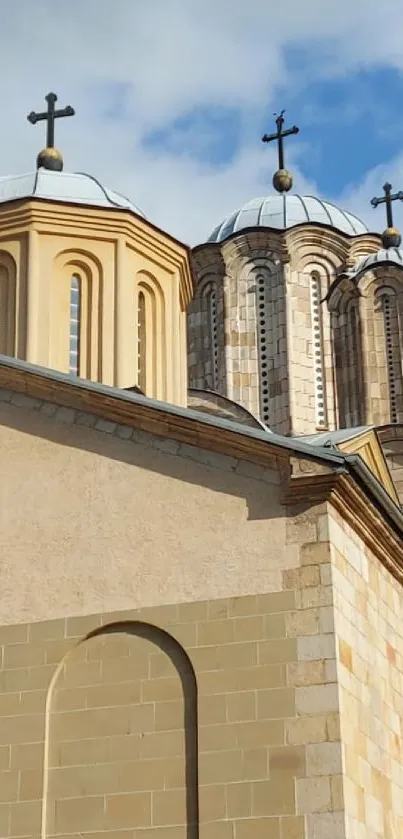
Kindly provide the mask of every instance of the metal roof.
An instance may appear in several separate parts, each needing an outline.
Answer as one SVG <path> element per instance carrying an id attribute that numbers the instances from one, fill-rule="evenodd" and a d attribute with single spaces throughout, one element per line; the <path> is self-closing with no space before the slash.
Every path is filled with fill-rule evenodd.
<path id="1" fill-rule="evenodd" d="M 59 172 L 42 169 L 20 175 L 0 177 L 0 203 L 35 197 L 51 201 L 89 205 L 100 207 L 127 209 L 139 215 L 144 217 L 143 212 L 126 197 L 103 186 L 96 178 L 84 173 L 75 173 Z"/>
<path id="2" fill-rule="evenodd" d="M 352 214 L 341 209 L 330 203 L 313 196 L 306 196 L 282 194 L 256 198 L 250 201 L 226 218 L 221 224 L 216 227 L 207 242 L 221 242 L 231 235 L 248 228 L 259 227 L 265 227 L 283 230 L 304 223 L 318 223 L 332 227 L 349 235 L 359 235 L 368 233 L 368 229 L 362 221 Z"/>

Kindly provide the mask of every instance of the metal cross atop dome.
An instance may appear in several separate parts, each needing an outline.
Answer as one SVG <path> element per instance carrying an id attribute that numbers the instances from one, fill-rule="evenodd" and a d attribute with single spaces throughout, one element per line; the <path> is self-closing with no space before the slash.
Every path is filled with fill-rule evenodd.
<path id="1" fill-rule="evenodd" d="M 272 134 L 265 134 L 262 138 L 262 142 L 268 143 L 277 139 L 278 147 L 279 170 L 273 175 L 273 187 L 279 192 L 286 192 L 290 190 L 292 186 L 292 177 L 290 172 L 284 168 L 284 145 L 283 141 L 285 137 L 299 133 L 299 129 L 296 125 L 291 128 L 283 130 L 284 122 L 284 110 L 278 115 L 274 115 L 276 118 L 277 132 Z"/>
<path id="2" fill-rule="evenodd" d="M 396 192 L 395 194 L 392 194 L 392 185 L 388 182 L 384 184 L 383 189 L 385 194 L 384 197 L 374 197 L 370 203 L 375 209 L 379 204 L 386 203 L 387 227 L 382 236 L 382 241 L 384 248 L 395 247 L 399 247 L 401 243 L 401 237 L 399 232 L 393 225 L 393 221 L 392 202 L 396 200 L 403 200 L 403 191 Z"/>
<path id="3" fill-rule="evenodd" d="M 38 168 L 42 167 L 59 171 L 63 168 L 63 161 L 61 153 L 56 150 L 54 146 L 55 124 L 56 119 L 75 115 L 75 110 L 70 106 L 60 109 L 54 108 L 57 101 L 57 95 L 51 91 L 45 98 L 48 105 L 47 111 L 38 113 L 33 111 L 26 117 L 32 125 L 39 121 L 47 121 L 46 148 L 38 156 L 37 164 Z"/>

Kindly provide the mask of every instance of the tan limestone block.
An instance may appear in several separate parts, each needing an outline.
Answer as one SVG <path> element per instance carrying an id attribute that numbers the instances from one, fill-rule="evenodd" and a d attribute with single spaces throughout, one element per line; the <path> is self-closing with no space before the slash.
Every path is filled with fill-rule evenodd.
<path id="1" fill-rule="evenodd" d="M 340 774 L 342 771 L 342 762 L 341 745 L 337 742 L 332 743 L 328 742 L 327 743 L 309 744 L 306 747 L 307 775 L 310 776 Z"/>
<path id="2" fill-rule="evenodd" d="M 292 637 L 304 636 L 317 634 L 319 631 L 319 622 L 320 616 L 319 609 L 305 609 L 291 612 L 286 615 L 286 628 L 287 636 Z"/>
<path id="3" fill-rule="evenodd" d="M 295 814 L 295 781 L 293 776 L 285 773 L 280 773 L 272 779 L 267 781 L 257 782 L 252 785 L 252 815 L 257 816 L 278 815 L 291 815 Z"/>
<path id="4" fill-rule="evenodd" d="M 295 692 L 293 688 L 281 688 L 257 691 L 257 713 L 258 719 L 270 719 L 288 717 L 294 716 L 295 712 Z"/>
<path id="5" fill-rule="evenodd" d="M 268 778 L 268 750 L 265 748 L 245 749 L 243 752 L 242 765 L 243 763 L 243 778 L 246 780 L 259 780 Z"/>
<path id="6" fill-rule="evenodd" d="M 186 823 L 186 789 L 172 791 L 152 791 L 152 825 L 158 826 L 167 825 L 180 825 Z"/>
<path id="7" fill-rule="evenodd" d="M 247 692 L 240 692 L 229 694 L 226 699 L 227 707 L 227 718 L 229 722 L 235 722 L 248 721 L 256 719 L 257 713 L 257 694 L 253 691 Z"/>
<path id="8" fill-rule="evenodd" d="M 252 813 L 252 787 L 251 783 L 241 781 L 243 782 L 228 784 L 226 786 L 226 815 L 228 819 L 237 818 L 243 818 L 250 817 Z"/>
<path id="9" fill-rule="evenodd" d="M 316 660 L 314 661 L 303 661 L 291 663 L 287 665 L 287 682 L 289 685 L 296 686 L 322 684 L 326 682 L 325 663 L 323 660 Z"/>
<path id="10" fill-rule="evenodd" d="M 297 813 L 301 814 L 310 813 L 327 812 L 332 810 L 331 789 L 330 781 L 329 777 L 320 777 L 316 778 L 301 778 L 296 780 L 296 791 Z"/>
<path id="11" fill-rule="evenodd" d="M 281 839 L 307 839 L 305 832 L 305 820 L 303 816 L 286 816 L 281 818 Z"/>
<path id="12" fill-rule="evenodd" d="M 280 818 L 271 817 L 269 818 L 259 818 L 237 819 L 234 823 L 235 839 L 269 839 L 283 839 L 283 835 L 280 831 Z M 304 836 L 290 836 L 285 839 L 304 839 Z"/>
<path id="13" fill-rule="evenodd" d="M 320 716 L 304 717 L 286 721 L 286 742 L 295 745 L 301 745 L 309 743 L 317 743 L 326 741 L 328 739 L 327 735 L 326 716 L 321 714 Z"/>

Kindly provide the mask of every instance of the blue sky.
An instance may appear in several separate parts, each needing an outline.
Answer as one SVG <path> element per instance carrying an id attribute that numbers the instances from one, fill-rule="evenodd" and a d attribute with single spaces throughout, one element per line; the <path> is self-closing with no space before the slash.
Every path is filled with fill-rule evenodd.
<path id="1" fill-rule="evenodd" d="M 262 134 L 274 130 L 273 112 L 285 108 L 287 125 L 299 124 L 300 134 L 287 140 L 286 163 L 293 170 L 295 191 L 317 194 L 359 214 L 376 230 L 384 229 L 384 213 L 370 208 L 370 198 L 381 193 L 385 179 L 390 179 L 395 189 L 403 188 L 403 120 L 400 106 L 403 90 L 403 61 L 400 34 L 403 28 L 403 5 L 400 0 L 389 0 L 387 16 L 375 0 L 340 0 L 332 7 L 320 0 L 282 0 L 282 4 L 253 0 L 241 5 L 232 0 L 147 0 L 147 4 L 124 0 L 81 0 L 80 6 L 59 4 L 56 16 L 52 0 L 17 0 L 2 12 L 0 36 L 0 93 L 5 119 L 0 140 L 0 174 L 30 171 L 44 140 L 43 125 L 30 126 L 25 119 L 29 110 L 43 108 L 43 97 L 51 88 L 59 94 L 60 105 L 73 104 L 77 117 L 58 124 L 56 138 L 64 154 L 66 171 L 88 171 L 107 185 L 128 195 L 156 223 L 190 244 L 201 242 L 224 216 L 248 200 L 271 191 L 271 177 L 276 165 L 276 149 L 260 143 Z M 396 221 L 403 226 L 403 204 L 396 209 Z"/>

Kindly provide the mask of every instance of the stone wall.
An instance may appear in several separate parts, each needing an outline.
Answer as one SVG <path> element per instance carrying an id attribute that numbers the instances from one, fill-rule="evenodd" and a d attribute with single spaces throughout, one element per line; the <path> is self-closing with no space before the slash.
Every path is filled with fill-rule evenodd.
<path id="1" fill-rule="evenodd" d="M 0 833 L 1 837 L 80 836 L 90 839 L 183 839 L 197 836 L 224 839 L 344 839 L 341 788 L 341 752 L 331 607 L 318 604 L 330 602 L 331 592 L 327 585 L 329 549 L 325 542 L 302 549 L 302 568 L 283 574 L 283 591 L 251 596 L 2 627 L 0 633 L 2 655 L 0 711 Z"/>
<path id="2" fill-rule="evenodd" d="M 402 762 L 403 736 L 403 630 L 401 621 L 403 594 L 401 587 L 344 523 L 334 514 L 330 521 L 330 531 L 334 601 L 335 627 L 337 639 L 337 678 L 339 683 L 341 718 L 341 735 L 343 743 L 344 789 L 347 839 L 395 839 L 403 835 L 403 766 Z"/>

